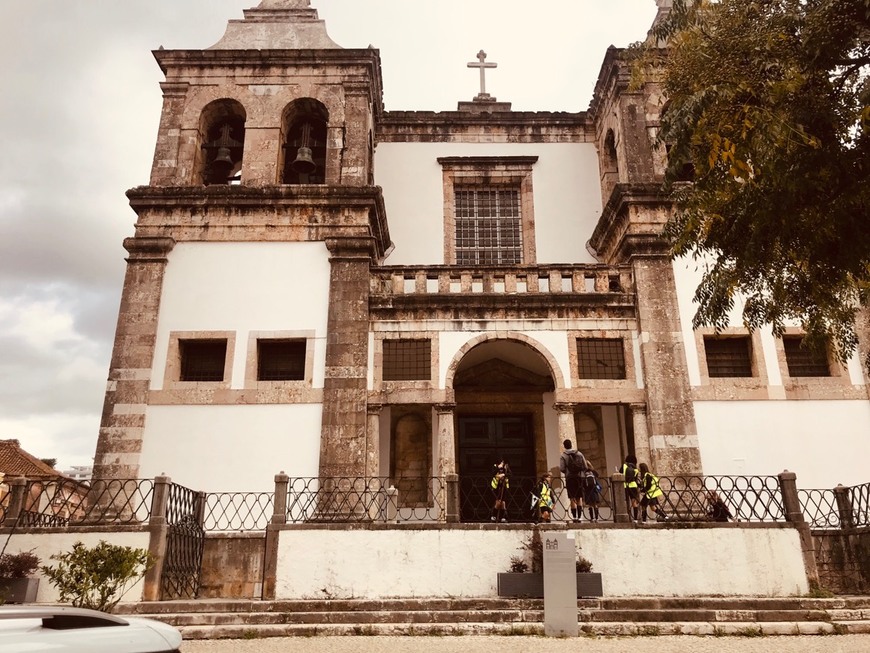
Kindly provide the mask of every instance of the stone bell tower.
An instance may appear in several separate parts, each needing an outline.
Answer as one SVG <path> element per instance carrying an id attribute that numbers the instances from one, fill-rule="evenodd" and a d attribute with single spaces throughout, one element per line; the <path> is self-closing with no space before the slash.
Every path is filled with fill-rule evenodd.
<path id="1" fill-rule="evenodd" d="M 95 462 L 95 477 L 132 478 L 153 473 L 156 463 L 141 467 L 143 458 L 154 461 L 171 437 L 185 438 L 184 428 L 165 407 L 205 416 L 204 406 L 261 407 L 293 404 L 322 407 L 319 475 L 362 475 L 366 432 L 369 266 L 381 261 L 390 244 L 380 189 L 371 185 L 375 122 L 383 110 L 380 59 L 376 49 L 344 49 L 332 41 L 308 0 L 263 0 L 257 7 L 245 10 L 243 20 L 230 20 L 223 38 L 206 50 L 158 50 L 153 53 L 166 79 L 161 85 L 164 98 L 150 182 L 126 193 L 137 216 L 134 235 L 123 242 L 129 256 Z M 305 269 L 295 278 L 272 278 L 264 262 L 276 250 L 266 245 L 283 247 L 275 259 L 285 266 L 298 265 L 295 252 L 323 252 L 324 285 L 329 287 L 323 315 L 310 316 L 311 328 L 298 316 L 297 331 L 308 333 L 305 370 L 322 370 L 280 385 L 258 378 L 256 354 L 242 352 L 259 347 L 254 330 L 272 333 L 284 328 L 279 313 L 296 319 L 310 281 Z M 211 378 L 186 375 L 184 355 L 204 343 L 225 349 L 226 365 Z M 220 260 L 221 287 L 213 287 L 208 273 L 194 267 L 196 282 L 178 278 L 193 260 Z M 264 271 L 244 277 L 245 268 L 231 257 L 237 252 L 246 254 L 259 247 L 264 255 L 250 257 Z M 174 287 L 191 289 L 182 301 L 169 302 L 164 285 L 172 273 Z M 247 315 L 261 315 L 261 323 L 230 329 Z M 184 303 L 197 305 L 197 311 L 185 312 Z M 273 460 L 274 473 L 284 462 Z M 244 299 L 246 309 L 232 308 Z M 232 296 L 228 285 L 241 288 Z"/>

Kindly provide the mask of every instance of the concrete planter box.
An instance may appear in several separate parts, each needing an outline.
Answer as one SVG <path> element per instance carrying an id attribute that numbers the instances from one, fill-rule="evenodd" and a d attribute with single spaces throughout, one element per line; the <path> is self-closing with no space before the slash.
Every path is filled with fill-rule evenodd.
<path id="1" fill-rule="evenodd" d="M 4 578 L 0 580 L 0 598 L 6 603 L 33 603 L 36 599 L 39 581 L 39 578 L 18 578 L 12 579 Z"/>
<path id="2" fill-rule="evenodd" d="M 543 598 L 544 592 L 543 574 L 537 573 L 520 573 L 506 572 L 498 574 L 498 593 L 499 597 L 518 598 Z M 577 592 L 577 598 L 603 596 L 602 583 L 602 574 L 593 572 L 576 574 Z"/>

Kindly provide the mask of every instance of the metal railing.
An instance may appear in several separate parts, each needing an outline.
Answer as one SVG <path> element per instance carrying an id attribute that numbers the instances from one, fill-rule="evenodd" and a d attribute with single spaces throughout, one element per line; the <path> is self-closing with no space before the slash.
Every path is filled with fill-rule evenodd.
<path id="1" fill-rule="evenodd" d="M 120 479 L 80 482 L 69 479 L 33 479 L 26 482 L 21 499 L 20 509 L 17 514 L 17 525 L 22 527 L 47 528 L 81 525 L 112 524 L 146 524 L 150 518 L 154 484 L 153 479 Z M 2 512 L 3 524 L 7 521 L 10 505 L 4 505 Z"/>
<path id="2" fill-rule="evenodd" d="M 274 508 L 274 492 L 219 492 L 206 494 L 203 528 L 209 532 L 235 532 L 264 531 L 271 520 Z"/>
<path id="3" fill-rule="evenodd" d="M 370 477 L 297 477 L 289 479 L 286 516 L 287 523 L 332 523 L 418 521 L 437 522 L 445 518 L 446 485 L 441 477 L 408 478 Z"/>
<path id="4" fill-rule="evenodd" d="M 660 498 L 661 505 L 669 520 L 680 521 L 710 521 L 711 493 L 716 493 L 724 502 L 735 520 L 749 522 L 776 522 L 787 521 L 780 482 L 778 476 L 744 476 L 663 476 L 658 479 L 664 496 Z"/>
<path id="5" fill-rule="evenodd" d="M 814 529 L 841 529 L 841 522 L 834 489 L 798 489 L 798 495 L 802 512 L 807 523 Z"/>
<path id="6" fill-rule="evenodd" d="M 851 526 L 856 527 L 870 526 L 870 482 L 865 484 L 849 487 L 847 491 L 851 510 Z"/>

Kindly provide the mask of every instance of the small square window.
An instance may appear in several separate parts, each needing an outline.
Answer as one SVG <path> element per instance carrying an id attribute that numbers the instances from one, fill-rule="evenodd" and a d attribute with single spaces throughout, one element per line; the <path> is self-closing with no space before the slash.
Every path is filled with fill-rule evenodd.
<path id="1" fill-rule="evenodd" d="M 579 379 L 625 379 L 626 375 L 623 342 L 621 338 L 610 339 L 592 338 L 577 338 L 578 375 Z"/>
<path id="2" fill-rule="evenodd" d="M 721 337 L 712 336 L 704 338 L 704 345 L 709 378 L 735 377 L 752 377 L 751 345 L 749 336 Z"/>
<path id="3" fill-rule="evenodd" d="M 227 339 L 183 339 L 178 341 L 180 360 L 180 381 L 199 382 L 220 382 L 224 380 L 227 350 Z"/>
<path id="4" fill-rule="evenodd" d="M 273 381 L 304 380 L 305 376 L 306 348 L 306 341 L 301 339 L 284 340 L 276 339 L 258 339 L 257 344 L 257 381 Z"/>
<path id="5" fill-rule="evenodd" d="M 826 352 L 815 351 L 803 345 L 803 336 L 783 336 L 783 345 L 789 376 L 794 377 L 826 377 L 831 375 L 830 368 Z"/>
<path id="6" fill-rule="evenodd" d="M 383 341 L 383 380 L 388 381 L 421 380 L 431 380 L 431 341 L 427 339 L 389 339 Z"/>

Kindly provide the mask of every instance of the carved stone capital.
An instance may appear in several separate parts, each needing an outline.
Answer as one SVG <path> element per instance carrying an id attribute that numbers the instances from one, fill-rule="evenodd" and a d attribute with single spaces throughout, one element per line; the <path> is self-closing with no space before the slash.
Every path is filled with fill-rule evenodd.
<path id="1" fill-rule="evenodd" d="M 133 237 L 124 239 L 123 246 L 129 253 L 128 261 L 150 261 L 165 262 L 168 254 L 173 248 L 176 242 L 173 238 L 167 237 Z"/>

